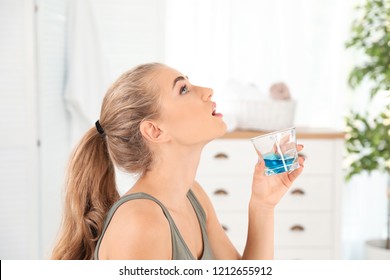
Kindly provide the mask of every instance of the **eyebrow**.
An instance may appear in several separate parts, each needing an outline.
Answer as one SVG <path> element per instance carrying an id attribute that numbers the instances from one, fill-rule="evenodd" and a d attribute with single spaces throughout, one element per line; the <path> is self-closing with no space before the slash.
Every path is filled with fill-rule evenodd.
<path id="1" fill-rule="evenodd" d="M 184 80 L 188 79 L 188 76 L 183 77 L 185 76 L 179 76 L 174 79 L 172 89 L 173 89 L 178 81 Z"/>

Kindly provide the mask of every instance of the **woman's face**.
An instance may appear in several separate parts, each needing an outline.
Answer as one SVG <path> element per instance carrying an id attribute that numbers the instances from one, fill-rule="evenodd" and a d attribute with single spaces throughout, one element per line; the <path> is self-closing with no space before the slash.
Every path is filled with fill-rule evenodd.
<path id="1" fill-rule="evenodd" d="M 187 77 L 181 73 L 169 67 L 162 67 L 155 77 L 160 87 L 161 101 L 161 111 L 159 123 L 161 128 L 174 140 L 182 144 L 191 144 L 206 143 L 211 140 L 225 134 L 227 128 L 222 118 L 223 114 L 216 112 L 216 103 L 211 100 L 213 93 L 213 89 L 192 85 L 189 81 Z"/>

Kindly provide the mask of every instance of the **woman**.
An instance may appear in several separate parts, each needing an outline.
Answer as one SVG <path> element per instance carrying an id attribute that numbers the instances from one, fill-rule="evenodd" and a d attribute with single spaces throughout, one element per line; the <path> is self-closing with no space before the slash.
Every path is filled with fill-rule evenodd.
<path id="1" fill-rule="evenodd" d="M 103 101 L 100 118 L 94 127 L 89 130 L 73 153 L 67 173 L 65 211 L 61 234 L 52 255 L 54 259 L 273 259 L 273 237 L 274 207 L 302 171 L 304 159 L 300 159 L 301 167 L 289 174 L 285 173 L 275 176 L 264 176 L 264 163 L 261 159 L 255 164 L 251 197 L 249 205 L 249 222 L 247 244 L 242 256 L 235 249 L 219 223 L 211 202 L 202 188 L 195 180 L 196 172 L 203 147 L 210 141 L 226 133 L 226 125 L 212 100 L 213 90 L 192 85 L 186 76 L 166 65 L 155 63 L 141 65 L 123 74 L 109 89 Z M 115 183 L 114 165 L 127 172 L 140 174 L 139 180 L 120 199 Z"/>

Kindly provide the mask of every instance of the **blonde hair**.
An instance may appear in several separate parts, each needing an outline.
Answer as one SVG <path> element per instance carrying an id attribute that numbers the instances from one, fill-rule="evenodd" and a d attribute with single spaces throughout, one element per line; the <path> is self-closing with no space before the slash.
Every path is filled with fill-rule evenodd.
<path id="1" fill-rule="evenodd" d="M 153 161 L 153 155 L 140 132 L 140 125 L 143 120 L 158 118 L 160 105 L 157 83 L 153 83 L 153 73 L 156 73 L 156 69 L 165 65 L 157 63 L 140 65 L 122 74 L 118 79 L 108 90 L 103 100 L 99 122 L 104 131 L 103 135 L 99 134 L 95 127 L 90 128 L 72 153 L 68 167 L 65 185 L 65 192 L 64 215 L 58 240 L 52 252 L 51 259 L 92 259 L 96 244 L 102 230 L 105 215 L 116 200 L 120 197 L 116 187 L 114 164 L 122 170 L 132 173 L 144 173 L 149 169 Z"/>

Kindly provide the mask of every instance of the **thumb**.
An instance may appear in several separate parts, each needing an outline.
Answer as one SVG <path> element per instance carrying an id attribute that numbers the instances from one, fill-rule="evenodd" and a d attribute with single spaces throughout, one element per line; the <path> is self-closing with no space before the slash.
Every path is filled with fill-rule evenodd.
<path id="1" fill-rule="evenodd" d="M 260 152 L 256 149 L 256 151 L 258 155 L 258 160 L 255 167 L 255 174 L 264 174 L 265 170 L 265 163 L 263 157 Z"/>

